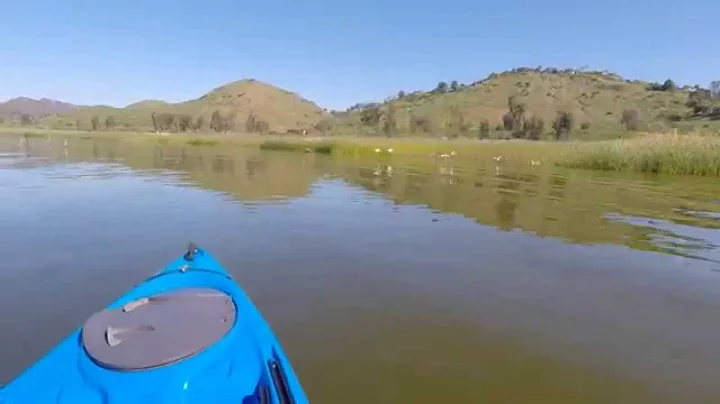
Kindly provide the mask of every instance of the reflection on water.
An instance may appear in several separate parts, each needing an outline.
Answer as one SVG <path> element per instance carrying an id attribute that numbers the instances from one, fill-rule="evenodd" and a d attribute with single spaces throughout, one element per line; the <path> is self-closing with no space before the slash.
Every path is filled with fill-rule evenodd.
<path id="1" fill-rule="evenodd" d="M 646 243 L 646 248 L 677 255 L 720 263 L 720 235 L 718 230 L 682 225 L 665 220 L 613 215 L 607 219 L 615 220 L 633 225 L 635 227 L 648 229 L 644 239 L 637 239 L 636 241 Z M 704 218 L 714 218 L 716 215 L 698 215 Z"/>
<path id="2" fill-rule="evenodd" d="M 0 380 L 8 380 L 93 312 L 161 266 L 191 239 L 214 251 L 254 298 L 283 341 L 314 403 L 520 402 L 559 403 L 717 402 L 720 396 L 717 340 L 720 336 L 720 289 L 719 185 L 715 179 L 672 179 L 559 170 L 544 166 L 516 168 L 489 160 L 412 158 L 358 159 L 278 152 L 231 145 L 201 147 L 147 139 L 29 138 L 0 137 L 1 244 L 10 252 L 0 273 L 0 306 L 22 310 L 0 312 Z"/>
<path id="3" fill-rule="evenodd" d="M 671 184 L 624 178 L 593 177 L 593 174 L 569 171 L 497 172 L 491 167 L 452 167 L 452 182 L 448 181 L 448 166 L 434 168 L 418 165 L 395 170 L 394 176 L 378 179 L 378 168 L 370 175 L 371 170 L 362 166 L 350 165 L 339 168 L 342 178 L 388 196 L 398 203 L 423 204 L 439 211 L 457 213 L 503 230 L 518 229 L 538 235 L 555 237 L 578 243 L 605 243 L 622 244 L 634 248 L 657 251 L 686 256 L 697 250 L 697 244 L 676 245 L 668 249 L 667 240 L 656 237 L 648 237 L 644 223 L 631 220 L 618 220 L 619 217 L 652 216 L 667 223 L 663 231 L 666 235 L 686 231 L 681 225 L 697 229 L 720 229 L 719 213 L 710 210 L 720 210 L 711 198 L 720 191 L 720 184 L 713 181 L 682 178 Z M 697 232 L 706 250 L 717 250 L 719 234 L 709 230 Z M 686 206 L 692 206 L 699 210 L 689 210 Z M 687 197 L 692 189 L 692 198 Z"/>

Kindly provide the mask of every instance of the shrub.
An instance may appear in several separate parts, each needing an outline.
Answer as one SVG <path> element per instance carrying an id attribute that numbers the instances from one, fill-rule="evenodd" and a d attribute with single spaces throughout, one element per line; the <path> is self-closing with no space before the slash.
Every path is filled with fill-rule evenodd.
<path id="1" fill-rule="evenodd" d="M 382 113 L 378 107 L 372 107 L 363 110 L 360 115 L 360 119 L 363 124 L 369 126 L 378 126 Z"/>
<path id="2" fill-rule="evenodd" d="M 527 139 L 532 140 L 539 140 L 544 132 L 544 122 L 540 117 L 533 116 L 530 120 L 524 123 L 523 131 Z"/>
<path id="3" fill-rule="evenodd" d="M 568 140 L 573 124 L 573 118 L 572 113 L 565 111 L 559 111 L 555 120 L 553 123 L 553 128 L 555 132 L 556 139 L 561 141 Z"/>
<path id="4" fill-rule="evenodd" d="M 107 129 L 111 129 L 115 127 L 116 126 L 116 122 L 114 117 L 115 116 L 111 115 L 107 117 L 105 121 L 105 125 Z"/>
<path id="5" fill-rule="evenodd" d="M 428 118 L 420 116 L 412 115 L 410 117 L 410 131 L 412 134 L 423 133 L 432 133 L 432 123 Z"/>
<path id="6" fill-rule="evenodd" d="M 627 109 L 623 111 L 621 123 L 624 124 L 629 131 L 637 131 L 640 126 L 640 117 L 639 112 L 635 109 Z"/>
<path id="7" fill-rule="evenodd" d="M 479 140 L 480 139 L 485 139 L 489 138 L 490 132 L 490 126 L 488 121 L 486 120 L 482 120 L 479 126 L 478 135 Z"/>
<path id="8" fill-rule="evenodd" d="M 396 108 L 391 102 L 388 106 L 383 127 L 383 132 L 389 137 L 393 136 L 397 132 L 396 112 Z"/>

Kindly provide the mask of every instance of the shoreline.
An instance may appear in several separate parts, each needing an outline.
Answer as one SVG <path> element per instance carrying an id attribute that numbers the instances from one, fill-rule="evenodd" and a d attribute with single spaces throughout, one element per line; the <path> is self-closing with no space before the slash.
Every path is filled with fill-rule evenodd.
<path id="1" fill-rule="evenodd" d="M 2 127 L 0 135 L 43 137 L 66 136 L 85 138 L 120 138 L 125 141 L 139 141 L 205 147 L 229 145 L 244 147 L 256 147 L 265 150 L 327 154 L 355 158 L 374 156 L 385 159 L 395 156 L 410 157 L 432 157 L 444 161 L 471 159 L 493 161 L 497 164 L 551 165 L 597 171 L 633 172 L 670 175 L 720 176 L 720 136 L 697 134 L 641 134 L 629 139 L 594 141 L 573 140 L 568 142 L 458 138 L 459 139 L 365 137 L 349 136 L 260 135 L 243 133 L 211 134 L 187 134 L 126 131 L 87 131 L 8 127 Z"/>

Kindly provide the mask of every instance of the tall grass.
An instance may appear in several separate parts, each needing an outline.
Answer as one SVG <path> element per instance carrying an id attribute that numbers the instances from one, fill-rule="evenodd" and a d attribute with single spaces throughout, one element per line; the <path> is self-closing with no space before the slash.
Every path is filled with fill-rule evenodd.
<path id="1" fill-rule="evenodd" d="M 301 140 L 289 141 L 268 140 L 261 143 L 259 147 L 262 150 L 283 151 L 304 152 L 308 153 L 331 154 L 335 147 L 334 143 L 327 142 L 319 143 Z"/>
<path id="2" fill-rule="evenodd" d="M 47 135 L 43 133 L 33 132 L 25 132 L 24 135 L 25 138 L 46 138 L 47 136 Z"/>
<path id="3" fill-rule="evenodd" d="M 677 175 L 720 176 L 720 136 L 688 135 L 654 134 L 633 139 L 581 144 L 574 144 L 556 161 L 557 165 L 568 167 L 608 171 L 630 171 Z"/>
<path id="4" fill-rule="evenodd" d="M 191 139 L 186 141 L 186 144 L 192 146 L 213 146 L 218 144 L 218 141 L 211 139 L 204 139 L 194 138 L 196 139 Z"/>

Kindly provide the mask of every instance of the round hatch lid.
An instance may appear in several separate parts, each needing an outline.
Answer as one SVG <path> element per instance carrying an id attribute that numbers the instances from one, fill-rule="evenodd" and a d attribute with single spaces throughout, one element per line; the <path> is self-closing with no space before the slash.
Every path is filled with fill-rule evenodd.
<path id="1" fill-rule="evenodd" d="M 87 320 L 82 329 L 82 342 L 88 355 L 100 365 L 109 368 L 121 370 L 142 370 L 172 364 L 198 353 L 224 337 L 233 326 L 236 316 L 236 309 L 231 297 L 223 292 L 213 289 L 194 288 L 182 289 L 135 300 L 118 309 L 106 309 L 96 313 Z"/>

